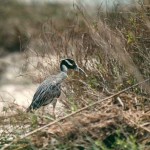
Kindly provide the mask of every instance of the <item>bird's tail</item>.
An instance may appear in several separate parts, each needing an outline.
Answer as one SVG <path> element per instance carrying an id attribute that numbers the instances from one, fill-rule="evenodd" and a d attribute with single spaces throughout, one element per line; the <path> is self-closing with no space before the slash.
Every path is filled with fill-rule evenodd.
<path id="1" fill-rule="evenodd" d="M 31 106 L 29 106 L 26 110 L 27 114 L 28 112 L 32 113 L 33 112 Z"/>

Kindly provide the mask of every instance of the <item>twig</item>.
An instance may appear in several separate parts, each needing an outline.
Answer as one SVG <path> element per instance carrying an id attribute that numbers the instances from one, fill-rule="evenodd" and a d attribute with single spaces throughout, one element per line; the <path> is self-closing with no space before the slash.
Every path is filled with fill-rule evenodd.
<path id="1" fill-rule="evenodd" d="M 124 116 L 125 119 L 129 121 L 128 122 L 132 123 L 132 124 L 138 128 L 140 128 L 150 133 L 150 130 L 142 125 L 139 125 L 130 119 Z"/>
<path id="2" fill-rule="evenodd" d="M 118 92 L 112 95 L 101 100 L 99 100 L 91 104 L 80 109 L 76 111 L 61 118 L 57 119 L 54 121 L 50 123 L 48 123 L 48 124 L 34 130 L 24 135 L 19 138 L 14 139 L 12 142 L 2 147 L 0 150 L 4 150 L 10 146 L 14 143 L 31 135 L 46 128 L 59 122 L 66 119 L 67 118 L 68 118 L 89 108 L 96 105 L 97 104 L 98 104 L 106 100 L 113 98 L 113 97 L 118 95 L 132 88 L 144 83 L 145 82 L 149 81 L 150 79 L 150 78 L 149 78 L 145 80 L 133 85 Z M 150 131 L 142 127 L 142 129 L 144 129 L 149 132 Z"/>
<path id="3" fill-rule="evenodd" d="M 118 95 L 117 99 L 120 104 L 123 108 L 125 108 L 124 104 L 119 96 Z"/>

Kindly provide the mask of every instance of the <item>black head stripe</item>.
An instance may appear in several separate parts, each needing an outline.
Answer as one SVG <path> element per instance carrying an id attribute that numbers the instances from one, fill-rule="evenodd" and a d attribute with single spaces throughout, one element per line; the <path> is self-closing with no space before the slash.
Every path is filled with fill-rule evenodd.
<path id="1" fill-rule="evenodd" d="M 69 59 L 65 59 L 61 60 L 60 68 L 63 64 L 64 65 L 69 69 L 75 69 L 77 66 L 75 62 L 73 61 L 75 60 Z"/>

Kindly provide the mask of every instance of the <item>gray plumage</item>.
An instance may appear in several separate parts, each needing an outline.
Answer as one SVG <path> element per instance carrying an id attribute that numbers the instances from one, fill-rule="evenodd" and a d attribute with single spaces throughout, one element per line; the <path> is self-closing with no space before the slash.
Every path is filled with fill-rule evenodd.
<path id="1" fill-rule="evenodd" d="M 63 81 L 63 80 L 67 78 L 67 73 L 68 69 L 73 69 L 77 71 L 81 72 L 85 74 L 85 72 L 79 67 L 78 66 L 72 59 L 63 59 L 60 64 L 60 68 L 61 72 L 59 74 L 48 77 L 47 79 L 43 81 L 37 89 L 33 97 L 32 103 L 31 104 L 27 110 L 27 112 L 32 112 L 32 110 L 35 110 L 43 106 L 47 105 L 51 103 L 53 104 L 53 114 L 54 112 L 55 107 L 57 100 L 57 99 L 61 94 L 61 84 Z"/>
<path id="2" fill-rule="evenodd" d="M 67 78 L 67 74 L 64 72 L 62 72 L 58 74 L 59 75 L 48 77 L 47 79 L 42 82 L 36 91 L 33 97 L 32 103 L 31 104 L 27 110 L 27 112 L 33 110 L 35 110 L 41 107 L 53 102 L 54 106 L 57 100 L 56 98 L 58 98 L 61 94 L 61 84 L 64 79 Z M 55 100 L 54 102 L 52 101 Z"/>

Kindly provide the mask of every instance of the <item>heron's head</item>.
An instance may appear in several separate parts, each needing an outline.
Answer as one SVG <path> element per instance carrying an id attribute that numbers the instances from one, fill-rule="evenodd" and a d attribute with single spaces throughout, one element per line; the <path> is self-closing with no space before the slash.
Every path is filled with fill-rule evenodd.
<path id="1" fill-rule="evenodd" d="M 62 59 L 60 65 L 60 67 L 61 71 L 66 72 L 67 72 L 68 69 L 72 69 L 76 71 L 80 72 L 86 75 L 87 77 L 87 75 L 77 64 L 74 60 L 70 59 Z"/>

